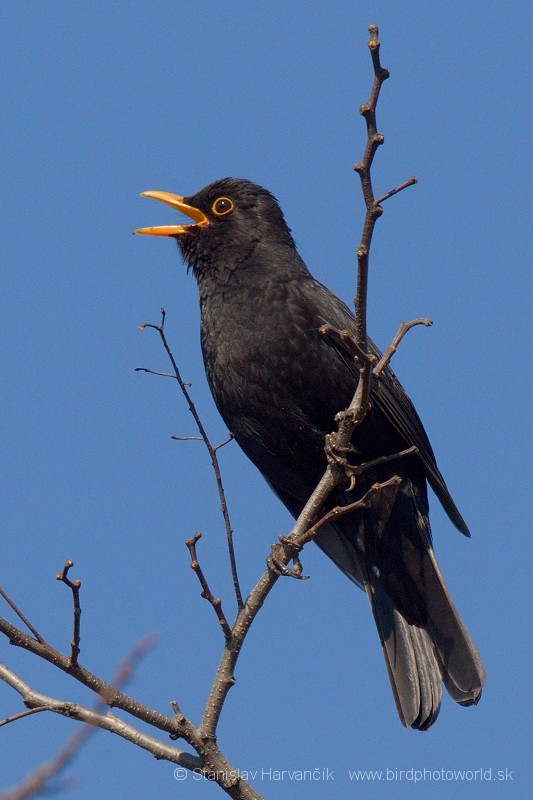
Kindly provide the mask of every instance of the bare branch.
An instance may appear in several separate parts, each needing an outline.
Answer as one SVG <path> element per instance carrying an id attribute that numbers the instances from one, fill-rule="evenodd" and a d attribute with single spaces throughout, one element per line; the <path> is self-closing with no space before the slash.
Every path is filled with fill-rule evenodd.
<path id="1" fill-rule="evenodd" d="M 418 448 L 413 445 L 401 451 L 394 453 L 378 457 L 367 462 L 363 462 L 359 464 L 352 464 L 348 463 L 346 456 L 341 456 L 335 453 L 331 453 L 328 447 L 325 448 L 328 456 L 333 462 L 339 464 L 347 473 L 350 476 L 358 477 L 377 466 L 394 461 L 407 456 L 418 453 Z M 358 452 L 353 448 L 349 447 L 345 449 L 348 452 Z M 349 487 L 346 491 L 351 491 L 354 487 Z"/>
<path id="2" fill-rule="evenodd" d="M 56 579 L 61 581 L 67 585 L 72 591 L 73 603 L 73 613 L 74 617 L 73 626 L 73 637 L 71 641 L 71 646 L 70 667 L 77 667 L 77 661 L 80 651 L 79 642 L 80 644 L 80 625 L 81 609 L 79 599 L 79 592 L 81 585 L 81 581 L 77 579 L 72 582 L 68 577 L 68 572 L 75 563 L 70 559 L 65 562 L 62 572 L 56 575 Z"/>
<path id="3" fill-rule="evenodd" d="M 328 324 L 324 324 L 319 329 L 319 333 L 332 339 L 342 345 L 343 348 L 348 351 L 359 364 L 363 364 L 370 359 L 371 361 L 376 360 L 372 353 L 367 353 L 359 344 L 353 335 L 347 330 L 340 330 Z"/>
<path id="4" fill-rule="evenodd" d="M 176 376 L 174 374 L 160 371 L 154 370 L 150 368 L 142 367 L 138 367 L 133 370 L 136 372 L 143 372 L 154 375 L 169 378 L 176 379 Z M 144 327 L 152 327 L 154 326 L 144 325 Z"/>
<path id="5" fill-rule="evenodd" d="M 174 372 L 173 376 L 177 381 L 198 429 L 201 437 L 209 453 L 215 477 L 221 510 L 226 531 L 228 551 L 233 584 L 238 608 L 244 606 L 238 576 L 233 541 L 233 533 L 222 480 L 217 451 L 222 445 L 213 447 L 188 390 L 189 384 L 183 381 L 179 369 L 167 340 L 164 328 L 166 313 L 163 307 L 161 311 L 162 318 L 159 326 L 149 323 L 145 323 L 139 327 L 143 329 L 148 327 L 156 330 L 159 334 L 165 350 L 171 363 Z M 151 371 L 143 368 L 143 371 Z M 228 442 L 232 438 L 231 433 Z"/>
<path id="6" fill-rule="evenodd" d="M 378 37 L 379 32 L 377 26 L 371 25 L 369 29 L 370 37 L 368 44 L 372 59 L 374 70 L 374 80 L 369 101 L 360 107 L 360 113 L 364 116 L 367 128 L 367 143 L 362 161 L 354 165 L 354 169 L 359 173 L 366 209 L 361 242 L 357 250 L 358 263 L 355 337 L 358 344 L 363 350 L 367 351 L 366 309 L 368 277 L 368 259 L 374 226 L 377 219 L 382 214 L 382 209 L 375 201 L 372 187 L 371 170 L 372 163 L 377 149 L 384 141 L 384 137 L 377 132 L 376 115 L 376 108 L 382 84 L 389 76 L 389 72 L 381 66 L 379 57 L 380 43 Z"/>
<path id="7" fill-rule="evenodd" d="M 211 604 L 214 609 L 224 634 L 226 641 L 230 639 L 232 635 L 231 629 L 222 610 L 222 604 L 220 598 L 215 598 L 211 592 L 208 584 L 198 560 L 196 550 L 196 542 L 200 539 L 202 534 L 200 532 L 196 532 L 193 538 L 185 540 L 185 543 L 189 550 L 191 558 L 191 567 L 197 576 L 202 588 L 201 596 L 207 600 Z"/>
<path id="8" fill-rule="evenodd" d="M 189 770 L 194 771 L 219 784 L 229 796 L 242 800 L 261 800 L 260 795 L 242 779 L 237 768 L 230 764 L 217 747 L 215 737 L 211 737 L 191 723 L 181 712 L 177 703 L 173 702 L 174 717 L 166 717 L 133 700 L 79 667 L 71 674 L 94 691 L 96 685 L 107 690 L 100 693 L 107 704 L 119 707 L 141 720 L 169 733 L 172 739 L 183 738 L 195 749 L 199 757 L 168 745 L 119 719 L 109 712 L 101 713 L 75 703 L 55 699 L 35 691 L 10 669 L 0 663 L 0 678 L 17 691 L 27 707 L 43 709 L 107 730 L 128 740 L 151 753 L 158 759 L 165 759 Z M 44 647 L 0 618 L 0 630 L 10 636 L 11 643 L 25 646 L 66 671 L 67 659 L 48 646 Z M 44 766 L 43 778 L 49 776 L 51 768 L 54 775 L 74 753 L 74 749 L 80 746 L 76 737 L 76 743 L 68 743 L 64 752 L 60 753 L 52 767 Z M 119 674 L 129 675 L 130 667 L 126 663 Z M 86 734 L 79 732 L 77 737 L 90 735 L 91 729 Z M 13 800 L 9 794 L 7 800 Z"/>
<path id="9" fill-rule="evenodd" d="M 380 197 L 376 199 L 373 192 L 371 174 L 371 167 L 377 149 L 384 141 L 384 136 L 377 131 L 376 112 L 377 103 L 382 85 L 389 76 L 389 71 L 380 65 L 380 53 L 379 31 L 377 25 L 369 25 L 370 38 L 368 44 L 372 59 L 374 71 L 374 80 L 369 100 L 360 106 L 360 113 L 364 116 L 367 128 L 367 143 L 362 160 L 354 165 L 354 170 L 359 174 L 366 207 L 366 212 L 361 241 L 357 250 L 358 266 L 355 338 L 362 349 L 367 350 L 366 312 L 368 275 L 368 257 L 375 223 L 383 211 L 380 204 L 397 193 L 417 182 L 416 178 L 412 177 Z"/>
<path id="10" fill-rule="evenodd" d="M 74 667 L 70 662 L 70 658 L 64 655 L 49 645 L 37 641 L 26 634 L 4 619 L 0 617 L 0 630 L 9 640 L 11 644 L 22 648 L 47 661 L 71 676 L 103 698 L 108 706 L 119 708 L 153 726 L 169 733 L 176 733 L 174 718 L 156 711 L 125 694 L 115 687 L 99 678 L 78 663 Z"/>
<path id="11" fill-rule="evenodd" d="M 85 725 L 71 736 L 55 756 L 48 762 L 38 767 L 18 786 L 0 795 L 0 800 L 22 800 L 42 793 L 48 790 L 48 782 L 59 775 L 78 752 L 87 739 L 98 729 L 91 725 Z M 117 686 L 122 686 L 130 680 L 134 670 L 142 657 L 152 648 L 155 640 L 151 637 L 146 637 L 137 644 L 129 655 L 122 662 L 112 683 Z M 0 726 L 38 712 L 49 710 L 48 706 L 36 706 L 0 722 Z M 105 703 L 101 701 L 96 705 L 94 710 L 105 708 Z"/>
<path id="12" fill-rule="evenodd" d="M 274 543 L 271 549 L 271 553 L 267 559 L 268 570 L 272 570 L 280 576 L 289 577 L 300 580 L 308 580 L 309 576 L 302 575 L 302 566 L 298 554 L 302 548 L 296 545 L 285 536 L 279 535 L 279 543 Z M 293 562 L 293 568 L 287 568 L 285 556 L 288 551 Z"/>
<path id="13" fill-rule="evenodd" d="M 399 344 L 407 332 L 413 327 L 417 325 L 423 325 L 427 327 L 432 326 L 433 322 L 427 318 L 418 318 L 408 322 L 401 322 L 399 328 L 391 343 L 375 367 L 373 371 L 374 376 L 378 377 L 390 361 L 396 351 Z"/>
<path id="14" fill-rule="evenodd" d="M 318 533 L 327 523 L 337 519 L 341 516 L 355 510 L 364 509 L 369 507 L 369 501 L 372 496 L 381 491 L 391 487 L 398 486 L 401 482 L 400 476 L 394 476 L 383 482 L 373 484 L 367 492 L 358 500 L 343 506 L 336 506 L 328 512 L 312 526 L 308 530 L 302 538 L 304 543 L 315 538 Z"/>
<path id="15" fill-rule="evenodd" d="M 0 663 L 0 678 L 20 694 L 25 705 L 30 708 L 37 707 L 46 707 L 49 711 L 90 724 L 116 734 L 151 752 L 157 758 L 161 758 L 181 765 L 190 769 L 198 769 L 202 767 L 201 760 L 184 751 L 178 749 L 142 732 L 108 712 L 104 713 L 89 709 L 77 703 L 73 703 L 56 699 L 36 691 L 4 665 Z"/>
<path id="16" fill-rule="evenodd" d="M 44 645 L 46 643 L 44 639 L 37 631 L 22 612 L 11 599 L 4 590 L 0 586 L 0 594 L 16 614 L 23 623 L 28 629 L 33 634 L 37 641 Z"/>
<path id="17" fill-rule="evenodd" d="M 389 191 L 374 201 L 376 205 L 380 205 L 385 201 L 393 196 L 418 182 L 418 180 L 416 177 L 412 176 L 401 184 L 395 188 Z"/>
<path id="18" fill-rule="evenodd" d="M 230 432 L 229 436 L 224 440 L 213 448 L 215 452 L 222 448 L 233 441 L 234 439 L 234 434 Z"/>

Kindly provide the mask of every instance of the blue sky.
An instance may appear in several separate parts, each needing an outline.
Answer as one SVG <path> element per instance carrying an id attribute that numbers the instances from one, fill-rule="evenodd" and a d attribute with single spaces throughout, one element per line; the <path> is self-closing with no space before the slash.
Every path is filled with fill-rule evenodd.
<path id="1" fill-rule="evenodd" d="M 70 597 L 53 578 L 68 556 L 82 582 L 82 664 L 106 678 L 139 638 L 150 632 L 159 638 L 127 691 L 166 713 L 173 698 L 196 722 L 221 650 L 221 637 L 211 608 L 202 600 L 182 541 L 196 530 L 204 532 L 199 551 L 205 571 L 230 616 L 233 605 L 221 522 L 207 456 L 199 444 L 173 442 L 170 435 L 195 433 L 192 421 L 172 382 L 133 371 L 136 366 L 168 367 L 156 333 L 136 329 L 139 322 L 159 322 L 159 307 L 166 307 L 168 338 L 214 442 L 226 436 L 206 387 L 199 348 L 196 290 L 171 241 L 130 236 L 133 228 L 173 221 L 171 210 L 137 196 L 148 188 L 190 194 L 220 176 L 248 177 L 278 196 L 305 261 L 316 276 L 350 303 L 354 293 L 354 249 L 360 236 L 362 202 L 353 164 L 362 154 L 365 127 L 357 109 L 369 94 L 371 67 L 365 42 L 369 22 L 381 26 L 382 61 L 393 73 L 383 90 L 377 121 L 386 141 L 377 156 L 373 179 L 380 194 L 415 173 L 421 182 L 387 203 L 372 249 L 368 329 L 385 347 L 401 320 L 430 315 L 434 328 L 413 330 L 393 362 L 395 370 L 417 406 L 453 495 L 472 531 L 472 540 L 462 539 L 432 499 L 432 518 L 436 551 L 448 584 L 486 662 L 487 688 L 477 709 L 461 709 L 446 698 L 438 721 L 428 734 L 403 730 L 398 721 L 367 600 L 311 545 L 302 554 L 309 582 L 279 581 L 249 636 L 220 725 L 219 743 L 239 768 L 267 772 L 256 788 L 270 798 L 523 798 L 531 787 L 530 740 L 531 687 L 530 354 L 531 262 L 528 122 L 531 9 L 525 2 L 422 3 L 372 2 L 177 2 L 71 3 L 3 3 L 1 90 L 8 116 L 1 130 L 3 210 L 2 217 L 3 524 L 1 582 L 52 645 L 67 651 L 71 633 Z M 67 772 L 76 782 L 64 796 L 221 798 L 218 786 L 173 780 L 172 768 L 102 731 L 90 741 Z M 243 587 L 248 591 L 260 575 L 272 540 L 290 528 L 290 518 L 234 444 L 221 453 Z M 64 718 L 37 715 L 1 730 L 2 782 L 6 788 L 55 752 L 75 726 Z M 60 698 L 90 702 L 84 689 L 2 641 L 0 657 L 37 688 Z M 492 780 L 350 780 L 349 770 L 492 770 Z M 268 779 L 269 770 L 333 769 L 334 779 L 298 784 Z M 0 717 L 19 711 L 17 695 L 0 685 Z M 512 772 L 513 780 L 495 781 L 498 770 Z"/>

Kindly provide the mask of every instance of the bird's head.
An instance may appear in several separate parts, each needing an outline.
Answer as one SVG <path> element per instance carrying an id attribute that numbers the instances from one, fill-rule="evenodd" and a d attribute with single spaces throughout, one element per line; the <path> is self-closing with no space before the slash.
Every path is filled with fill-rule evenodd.
<path id="1" fill-rule="evenodd" d="M 224 178 L 209 185 L 193 195 L 185 197 L 161 191 L 146 191 L 141 195 L 159 200 L 192 219 L 194 223 L 142 228 L 133 231 L 138 234 L 175 237 L 185 261 L 199 277 L 207 269 L 233 270 L 242 263 L 247 262 L 258 245 L 263 245 L 271 249 L 277 245 L 294 248 L 294 242 L 277 201 L 267 190 L 258 185 L 243 179 Z"/>

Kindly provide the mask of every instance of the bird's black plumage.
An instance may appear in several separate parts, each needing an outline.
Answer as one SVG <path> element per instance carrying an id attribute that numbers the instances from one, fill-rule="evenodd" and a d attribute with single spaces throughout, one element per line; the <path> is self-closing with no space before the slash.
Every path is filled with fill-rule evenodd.
<path id="1" fill-rule="evenodd" d="M 175 235 L 184 259 L 198 281 L 201 312 L 201 340 L 207 378 L 217 407 L 236 440 L 292 514 L 297 516 L 323 474 L 326 464 L 324 436 L 335 428 L 334 415 L 349 405 L 358 382 L 358 371 L 349 353 L 318 332 L 324 322 L 340 329 L 353 329 L 354 316 L 337 297 L 312 277 L 299 255 L 279 205 L 268 191 L 248 181 L 230 178 L 217 181 L 189 198 L 162 199 L 196 219 L 198 224 L 163 228 L 164 235 Z M 331 504 L 351 502 L 372 484 L 398 474 L 402 479 L 401 485 L 375 494 L 370 509 L 345 515 L 319 535 L 317 543 L 348 576 L 367 591 L 377 626 L 402 724 L 425 730 L 434 722 L 440 707 L 442 681 L 455 701 L 467 706 L 478 701 L 485 678 L 479 655 L 447 591 L 433 553 L 429 523 L 426 481 L 430 483 L 452 522 L 467 536 L 468 530 L 449 493 L 419 417 L 393 372 L 387 368 L 372 393 L 372 406 L 362 425 L 355 429 L 349 461 L 362 463 L 416 445 L 419 453 L 381 465 L 363 475 L 352 493 L 339 489 Z"/>

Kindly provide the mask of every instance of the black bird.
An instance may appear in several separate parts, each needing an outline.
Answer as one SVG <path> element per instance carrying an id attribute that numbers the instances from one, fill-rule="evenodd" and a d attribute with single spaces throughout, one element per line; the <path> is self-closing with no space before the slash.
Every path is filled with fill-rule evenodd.
<path id="1" fill-rule="evenodd" d="M 216 181 L 189 198 L 152 190 L 143 194 L 166 203 L 191 218 L 195 223 L 138 229 L 137 233 L 175 237 L 182 255 L 198 281 L 201 312 L 201 341 L 206 374 L 217 408 L 240 446 L 293 515 L 298 515 L 326 469 L 325 435 L 335 429 L 335 414 L 349 405 L 358 381 L 358 371 L 349 352 L 318 331 L 325 322 L 341 330 L 354 328 L 354 317 L 345 304 L 312 277 L 298 253 L 278 202 L 267 190 L 246 180 L 228 178 Z M 378 466 L 359 478 L 354 491 L 339 490 L 330 505 L 346 504 L 360 496 L 374 483 L 398 475 L 403 479 L 399 487 L 377 493 L 369 509 L 344 515 L 320 534 L 316 542 L 350 579 L 366 590 L 379 633 L 398 712 L 403 725 L 423 730 L 431 726 L 439 713 L 443 681 L 451 697 L 463 706 L 478 703 L 485 676 L 478 652 L 448 593 L 432 549 L 426 482 L 430 484 L 452 522 L 466 537 L 470 535 L 439 471 L 427 436 L 413 405 L 392 371 L 387 367 L 371 394 L 371 409 L 361 426 L 355 428 L 349 462 L 362 463 L 415 446 L 419 452 Z"/>

